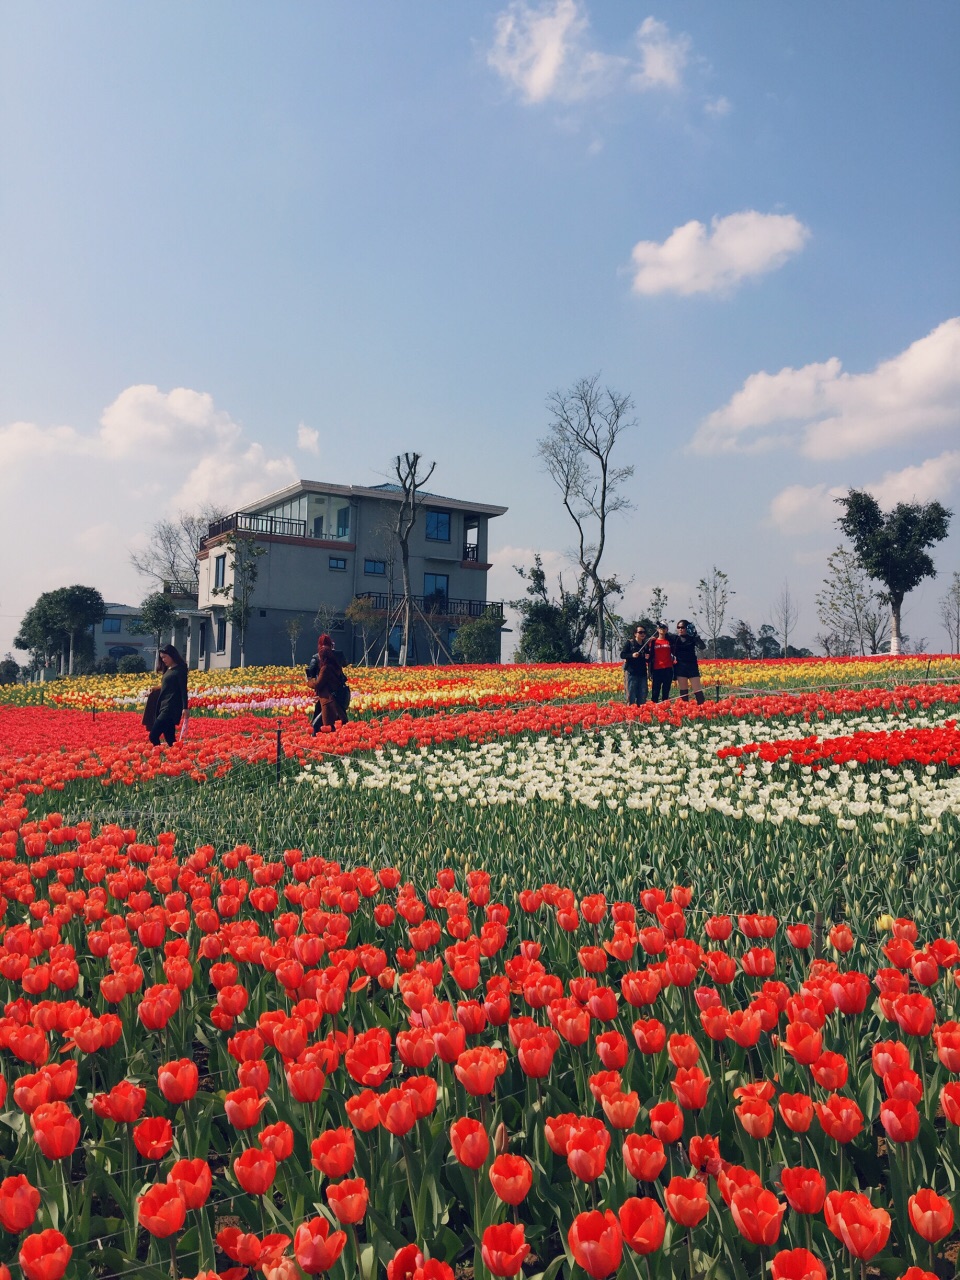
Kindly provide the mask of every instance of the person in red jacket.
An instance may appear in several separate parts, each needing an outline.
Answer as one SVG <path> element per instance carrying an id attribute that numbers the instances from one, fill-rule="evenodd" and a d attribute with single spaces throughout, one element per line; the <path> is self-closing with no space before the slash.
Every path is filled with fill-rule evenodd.
<path id="1" fill-rule="evenodd" d="M 664 620 L 657 623 L 656 634 L 647 647 L 651 686 L 651 698 L 652 702 L 669 700 L 674 670 L 674 651 L 668 632 L 668 625 Z"/>

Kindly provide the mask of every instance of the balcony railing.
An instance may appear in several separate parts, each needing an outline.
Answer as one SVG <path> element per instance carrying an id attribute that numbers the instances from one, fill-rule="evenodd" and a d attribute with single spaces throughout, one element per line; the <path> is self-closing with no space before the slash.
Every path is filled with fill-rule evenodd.
<path id="1" fill-rule="evenodd" d="M 425 614 L 447 618 L 480 618 L 489 611 L 502 620 L 504 609 L 503 602 L 457 599 L 435 594 L 427 596 L 416 596 L 412 597 L 415 607 Z M 372 608 L 378 612 L 386 613 L 401 607 L 403 602 L 403 594 L 371 593 L 358 593 L 358 598 L 369 601 Z"/>
<path id="2" fill-rule="evenodd" d="M 306 538 L 306 522 L 270 516 L 254 515 L 237 512 L 213 522 L 209 526 L 205 542 L 226 533 L 237 532 L 302 538 Z"/>
<path id="3" fill-rule="evenodd" d="M 468 562 L 479 562 L 479 548 L 477 544 L 464 544 L 463 551 L 462 560 Z"/>
<path id="4" fill-rule="evenodd" d="M 189 580 L 171 580 L 163 582 L 163 593 L 178 597 L 198 597 L 199 585 L 197 579 Z"/>

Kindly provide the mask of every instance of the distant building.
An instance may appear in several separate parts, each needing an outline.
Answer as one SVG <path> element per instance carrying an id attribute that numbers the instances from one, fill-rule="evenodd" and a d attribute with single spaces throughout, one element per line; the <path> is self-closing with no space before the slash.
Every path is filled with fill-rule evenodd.
<path id="1" fill-rule="evenodd" d="M 294 649 L 296 662 L 304 662 L 314 650 L 318 631 L 329 631 L 350 662 L 360 662 L 366 648 L 370 662 L 396 661 L 400 649 L 402 593 L 400 554 L 394 530 L 401 490 L 398 485 L 350 486 L 302 480 L 212 524 L 200 550 L 198 595 L 185 642 L 189 664 L 206 669 L 234 667 L 240 664 L 239 632 L 228 616 L 234 585 L 229 540 L 239 535 L 251 539 L 262 553 L 256 560 L 256 577 L 243 647 L 246 665 L 291 664 L 292 631 L 302 627 Z M 507 508 L 419 492 L 417 520 L 410 538 L 410 569 L 416 612 L 412 631 L 411 662 L 446 662 L 459 625 L 492 609 L 502 616 L 503 602 L 487 602 L 488 520 L 504 514 Z M 352 626 L 344 614 L 355 597 L 366 600 L 368 620 L 364 627 Z"/>
<path id="2" fill-rule="evenodd" d="M 156 653 L 154 639 L 128 629 L 139 620 L 139 608 L 117 603 L 106 603 L 104 619 L 93 627 L 94 652 L 97 659 L 108 657 L 116 659 L 126 656 L 141 656 L 150 667 L 155 660 Z"/>

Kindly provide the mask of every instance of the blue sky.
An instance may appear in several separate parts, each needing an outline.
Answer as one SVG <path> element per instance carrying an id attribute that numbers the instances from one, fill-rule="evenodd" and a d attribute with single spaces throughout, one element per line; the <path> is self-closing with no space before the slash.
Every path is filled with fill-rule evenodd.
<path id="1" fill-rule="evenodd" d="M 8 550 L 0 577 L 0 653 L 39 591 L 81 580 L 111 599 L 136 603 L 148 589 L 127 563 L 155 519 L 210 498 L 231 509 L 297 477 L 369 484 L 384 479 L 392 453 L 415 448 L 438 463 L 431 489 L 511 508 L 492 528 L 491 599 L 519 594 L 513 567 L 540 552 L 556 574 L 572 535 L 536 454 L 548 393 L 591 374 L 634 399 L 638 424 L 622 441 L 635 509 L 618 517 L 605 566 L 629 582 L 623 612 L 644 608 L 654 584 L 668 589 L 671 617 L 689 612 L 697 580 L 717 563 L 736 589 L 732 612 L 759 626 L 786 579 L 802 610 L 795 640 L 811 644 L 820 628 L 813 599 L 838 536 L 833 495 L 866 486 L 884 502 L 937 498 L 958 509 L 954 533 L 934 554 L 941 576 L 908 597 L 903 629 L 943 649 L 935 602 L 960 562 L 960 105 L 955 70 L 960 14 L 954 3 L 673 4 L 659 9 L 619 3 L 255 3 L 1 5 L 0 10 L 0 533 Z"/>

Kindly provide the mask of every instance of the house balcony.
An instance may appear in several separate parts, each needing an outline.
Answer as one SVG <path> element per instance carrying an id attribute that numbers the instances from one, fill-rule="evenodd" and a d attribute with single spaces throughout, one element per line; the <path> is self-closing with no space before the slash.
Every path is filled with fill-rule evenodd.
<path id="1" fill-rule="evenodd" d="M 503 601 L 483 601 L 453 598 L 435 594 L 428 596 L 412 596 L 414 607 L 429 617 L 453 622 L 482 617 L 489 611 L 502 621 L 504 614 Z M 378 613 L 386 615 L 401 608 L 403 604 L 403 594 L 395 594 L 366 592 L 358 594 L 358 599 L 369 601 L 371 607 Z"/>
<path id="2" fill-rule="evenodd" d="M 323 547 L 330 546 L 353 549 L 350 531 L 325 533 L 317 536 L 308 533 L 306 521 L 236 512 L 211 523 L 201 543 L 202 552 L 217 541 L 234 532 L 272 539 L 280 539 L 304 542 L 311 545 Z"/>

